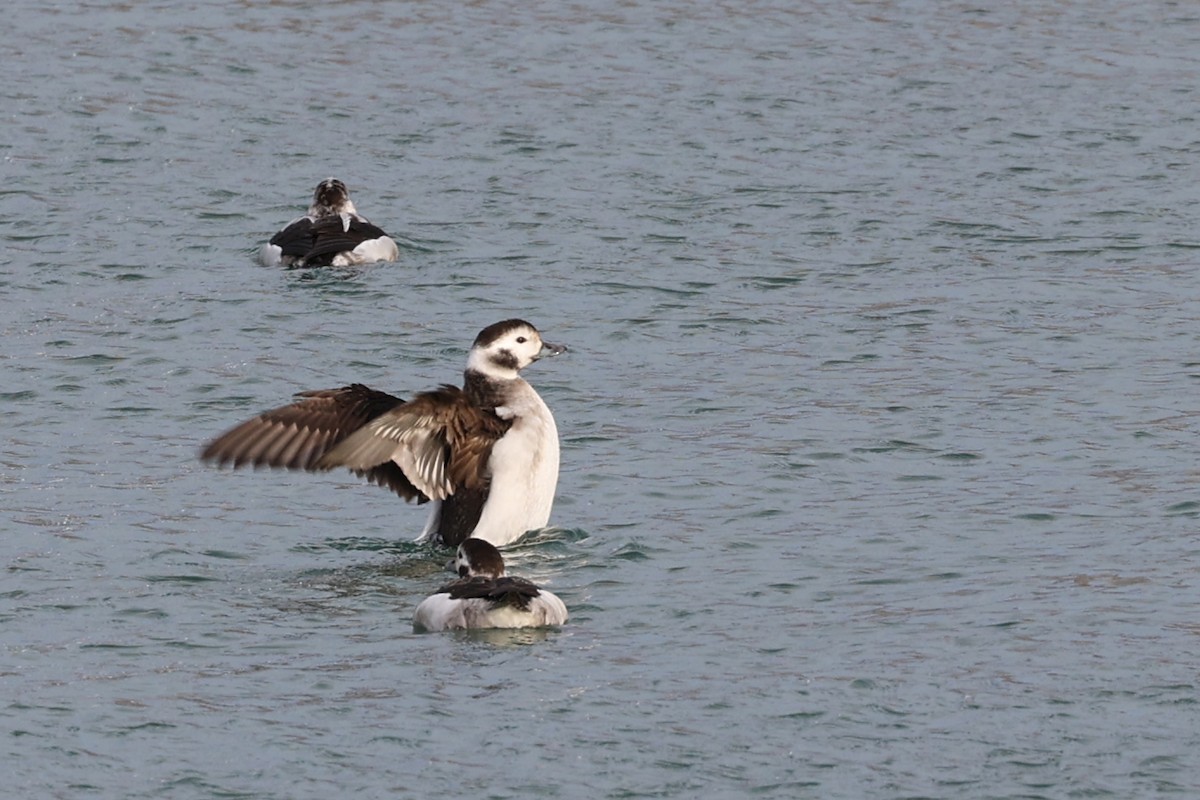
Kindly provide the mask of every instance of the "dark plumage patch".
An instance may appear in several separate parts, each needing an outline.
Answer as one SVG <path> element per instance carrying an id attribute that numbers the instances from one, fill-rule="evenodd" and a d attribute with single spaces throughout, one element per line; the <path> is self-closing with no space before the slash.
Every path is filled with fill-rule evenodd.
<path id="1" fill-rule="evenodd" d="M 472 370 L 467 370 L 464 374 L 464 382 L 463 391 L 477 407 L 493 411 L 496 407 L 504 404 L 506 386 L 492 380 L 482 373 Z"/>
<path id="2" fill-rule="evenodd" d="M 381 228 L 361 219 L 350 217 L 345 222 L 341 216 L 332 216 L 313 221 L 306 217 L 299 220 L 280 231 L 270 240 L 270 244 L 280 247 L 282 255 L 302 260 L 306 267 L 329 266 L 340 253 L 352 251 L 362 243 L 378 239 L 388 235 Z"/>
<path id="3" fill-rule="evenodd" d="M 505 349 L 495 354 L 490 356 L 490 361 L 498 366 L 508 369 L 514 370 L 518 369 L 520 363 L 518 357 L 509 350 Z"/>
<path id="4" fill-rule="evenodd" d="M 456 560 L 459 577 L 464 578 L 472 576 L 496 578 L 503 577 L 505 573 L 503 557 L 497 548 L 485 539 L 468 538 L 459 545 Z"/>
<path id="5" fill-rule="evenodd" d="M 470 489 L 463 487 L 442 501 L 438 523 L 437 536 L 444 546 L 456 547 L 470 536 L 480 520 L 489 492 L 488 488 Z"/>
<path id="6" fill-rule="evenodd" d="M 473 344 L 473 347 L 485 346 L 489 345 L 513 330 L 522 327 L 534 328 L 531 324 L 523 320 L 515 318 L 495 323 L 481 330 Z"/>
<path id="7" fill-rule="evenodd" d="M 313 236 L 311 248 L 303 258 L 306 266 L 330 266 L 336 256 L 344 252 L 352 251 L 362 243 L 379 239 L 387 235 L 382 229 L 364 220 L 351 218 L 347 227 L 339 217 L 321 221 L 313 227 Z"/>
<path id="8" fill-rule="evenodd" d="M 277 233 L 270 239 L 269 244 L 280 247 L 283 257 L 302 258 L 312 246 L 315 236 L 313 232 L 313 220 L 307 217 L 303 217 L 288 225 Z"/>
<path id="9" fill-rule="evenodd" d="M 419 504 L 427 503 L 430 499 L 412 484 L 401 468 L 392 461 L 388 461 L 382 464 L 364 470 L 356 469 L 350 470 L 355 474 L 366 479 L 372 483 L 391 490 L 406 500 L 415 500 Z"/>
<path id="10" fill-rule="evenodd" d="M 525 579 L 513 577 L 490 578 L 477 576 L 454 581 L 440 588 L 437 593 L 448 593 L 452 599 L 486 599 L 496 606 L 510 606 L 522 610 L 528 610 L 530 601 L 540 595 L 540 591 L 536 585 Z"/>

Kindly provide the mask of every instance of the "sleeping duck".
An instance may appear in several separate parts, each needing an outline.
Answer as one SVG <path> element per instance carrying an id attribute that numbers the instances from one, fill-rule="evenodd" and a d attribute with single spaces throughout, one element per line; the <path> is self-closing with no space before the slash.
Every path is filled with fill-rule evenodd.
<path id="1" fill-rule="evenodd" d="M 563 625 L 569 614 L 562 600 L 552 593 L 525 579 L 506 576 L 503 559 L 499 551 L 485 540 L 471 538 L 459 544 L 454 564 L 460 577 L 421 602 L 414 613 L 414 630 L 432 632 L 455 629 L 519 628 Z"/>
<path id="2" fill-rule="evenodd" d="M 260 249 L 260 260 L 265 266 L 309 267 L 332 266 L 336 267 L 395 261 L 399 254 L 396 244 L 384 231 L 358 214 L 344 183 L 331 177 L 321 182 L 315 189 L 312 203 L 306 215 L 291 222 L 278 232 Z"/>

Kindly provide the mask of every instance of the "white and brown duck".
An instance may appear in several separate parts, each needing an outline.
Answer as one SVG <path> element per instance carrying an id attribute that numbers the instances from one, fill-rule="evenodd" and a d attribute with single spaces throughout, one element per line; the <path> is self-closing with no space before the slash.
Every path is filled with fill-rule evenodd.
<path id="1" fill-rule="evenodd" d="M 300 392 L 295 402 L 258 415 L 219 436 L 204 447 L 200 458 L 220 465 L 282 468 L 317 472 L 342 467 L 409 500 L 430 503 L 431 513 L 418 541 L 430 540 L 453 548 L 472 536 L 502 547 L 549 522 L 559 471 L 559 441 L 555 420 L 545 402 L 519 372 L 539 359 L 565 352 L 565 347 L 545 343 L 536 327 L 527 322 L 513 318 L 483 328 L 470 348 L 462 388 L 448 384 L 406 400 L 359 384 L 333 389 Z"/>

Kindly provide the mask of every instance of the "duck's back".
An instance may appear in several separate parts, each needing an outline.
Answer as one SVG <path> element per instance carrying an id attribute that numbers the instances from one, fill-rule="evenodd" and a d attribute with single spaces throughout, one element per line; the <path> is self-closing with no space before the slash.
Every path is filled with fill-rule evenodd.
<path id="1" fill-rule="evenodd" d="M 555 595 L 523 579 L 502 577 L 497 579 L 472 578 L 456 581 L 421 602 L 414 613 L 414 627 L 432 632 L 456 629 L 515 628 L 551 626 L 565 624 L 568 615 L 565 604 Z"/>

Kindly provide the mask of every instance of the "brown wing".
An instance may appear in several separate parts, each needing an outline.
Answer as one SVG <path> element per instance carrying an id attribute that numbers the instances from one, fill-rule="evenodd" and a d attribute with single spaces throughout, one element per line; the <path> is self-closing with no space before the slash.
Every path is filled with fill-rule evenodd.
<path id="1" fill-rule="evenodd" d="M 497 578 L 475 576 L 454 581 L 440 588 L 437 593 L 448 593 L 452 599 L 485 599 L 493 603 L 509 605 L 522 609 L 527 609 L 530 600 L 538 596 L 540 591 L 536 585 L 526 579 L 506 576 Z"/>
<path id="2" fill-rule="evenodd" d="M 389 489 L 408 501 L 415 499 L 418 504 L 428 503 L 429 498 L 413 485 L 398 465 L 390 461 L 367 470 L 351 470 L 357 475 L 376 485 Z"/>
<path id="3" fill-rule="evenodd" d="M 482 409 L 461 390 L 452 386 L 442 386 L 441 392 L 451 391 L 453 395 L 451 413 L 447 414 L 446 440 L 449 448 L 449 477 L 453 484 L 471 489 L 486 489 L 490 484 L 488 465 L 493 445 L 512 427 L 512 421 L 500 418 L 492 411 Z"/>
<path id="4" fill-rule="evenodd" d="M 281 468 L 312 471 L 326 470 L 331 467 L 317 464 L 326 453 L 356 431 L 388 411 L 404 405 L 404 401 L 387 393 L 374 390 L 360 384 L 354 384 L 343 388 L 302 392 L 296 402 L 264 413 L 237 426 L 208 443 L 200 454 L 202 460 L 236 468 L 244 466 Z M 385 468 L 356 470 L 359 474 L 380 485 L 391 489 L 406 499 L 420 498 L 420 492 L 398 471 Z"/>
<path id="5" fill-rule="evenodd" d="M 384 412 L 317 459 L 317 468 L 347 467 L 356 471 L 366 471 L 388 462 L 394 463 L 421 493 L 434 500 L 444 500 L 461 488 L 485 488 L 488 484 L 487 461 L 497 440 L 509 429 L 511 423 L 476 405 L 456 386 L 444 385 L 439 389 L 421 393 L 410 401 Z"/>
<path id="6" fill-rule="evenodd" d="M 429 498 L 440 500 L 452 495 L 461 487 L 480 489 L 487 487 L 490 479 L 487 468 L 492 446 L 512 426 L 510 422 L 476 406 L 460 388 L 444 384 L 439 389 L 417 395 L 413 400 L 386 411 L 330 449 L 315 463 L 320 470 L 342 465 L 356 471 L 365 471 L 392 461 L 416 488 Z"/>

